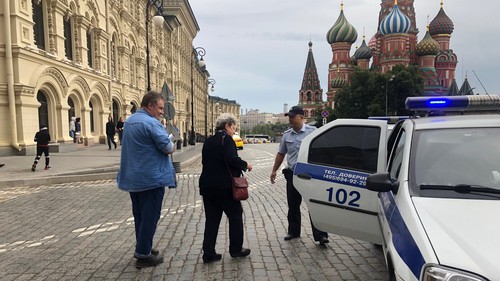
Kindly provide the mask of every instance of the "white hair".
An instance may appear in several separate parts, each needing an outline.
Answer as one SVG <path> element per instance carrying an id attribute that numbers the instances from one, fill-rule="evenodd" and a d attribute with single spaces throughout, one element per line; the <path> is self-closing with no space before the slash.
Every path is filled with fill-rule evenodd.
<path id="1" fill-rule="evenodd" d="M 216 123 L 216 130 L 224 130 L 226 125 L 230 125 L 238 123 L 236 118 L 233 114 L 229 113 L 223 113 L 217 118 Z"/>

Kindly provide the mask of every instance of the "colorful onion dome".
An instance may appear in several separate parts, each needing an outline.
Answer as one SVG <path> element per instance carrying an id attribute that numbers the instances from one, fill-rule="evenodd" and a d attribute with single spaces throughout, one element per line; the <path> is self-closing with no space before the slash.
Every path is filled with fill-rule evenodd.
<path id="1" fill-rule="evenodd" d="M 443 3 L 441 0 L 441 6 L 440 10 L 436 16 L 431 22 L 429 26 L 430 34 L 432 36 L 440 34 L 445 34 L 450 35 L 453 33 L 454 29 L 454 25 L 452 21 L 446 14 L 444 11 L 443 7 Z"/>
<path id="2" fill-rule="evenodd" d="M 375 35 L 370 39 L 370 40 L 368 44 L 368 47 L 372 50 L 376 50 L 377 46 L 377 39 Z"/>
<path id="3" fill-rule="evenodd" d="M 341 11 L 339 16 L 337 20 L 327 33 L 326 38 L 329 44 L 337 43 L 341 42 L 354 43 L 357 39 L 358 34 L 356 30 L 347 20 L 344 15 L 343 8 L 343 4 L 341 4 Z"/>
<path id="4" fill-rule="evenodd" d="M 340 88 L 344 87 L 347 83 L 346 84 L 346 80 L 341 77 L 337 77 L 333 79 L 332 78 L 331 84 L 331 88 Z"/>
<path id="5" fill-rule="evenodd" d="M 397 4 L 397 0 L 396 0 L 392 11 L 381 21 L 380 26 L 380 32 L 384 35 L 402 33 L 407 33 L 411 26 L 411 22 L 408 16 L 405 15 L 399 8 Z"/>
<path id="6" fill-rule="evenodd" d="M 422 41 L 417 44 L 415 49 L 417 56 L 436 55 L 439 53 L 439 45 L 431 36 L 428 27 L 427 30 L 426 34 L 422 40 Z"/>
<path id="7" fill-rule="evenodd" d="M 358 48 L 354 54 L 354 56 L 357 60 L 364 59 L 370 59 L 372 56 L 372 51 L 366 44 L 365 40 L 365 36 L 363 36 L 363 38 L 362 45 Z"/>

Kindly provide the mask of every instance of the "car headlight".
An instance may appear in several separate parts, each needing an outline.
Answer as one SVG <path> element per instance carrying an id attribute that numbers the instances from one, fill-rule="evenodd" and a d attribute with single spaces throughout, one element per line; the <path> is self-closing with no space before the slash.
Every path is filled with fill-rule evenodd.
<path id="1" fill-rule="evenodd" d="M 445 267 L 433 264 L 429 264 L 424 267 L 421 281 L 487 281 L 487 280 L 479 276 L 469 273 L 450 268 Z"/>

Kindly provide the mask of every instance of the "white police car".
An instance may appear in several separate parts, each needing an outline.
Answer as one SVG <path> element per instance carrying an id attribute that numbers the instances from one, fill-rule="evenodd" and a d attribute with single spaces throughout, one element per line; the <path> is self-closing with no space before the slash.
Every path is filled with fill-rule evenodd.
<path id="1" fill-rule="evenodd" d="M 496 216 L 500 215 L 500 114 L 484 115 L 442 116 L 404 120 L 398 123 L 389 135 L 387 122 L 378 120 L 340 119 L 330 122 L 303 139 L 294 173 L 294 183 L 306 202 L 315 226 L 321 230 L 382 245 L 390 275 L 390 280 L 469 281 L 500 280 L 500 221 Z M 496 96 L 461 96 L 456 97 L 409 98 L 406 103 L 409 109 L 422 110 L 436 107 L 440 110 L 464 111 L 486 109 L 499 111 L 500 98 Z"/>

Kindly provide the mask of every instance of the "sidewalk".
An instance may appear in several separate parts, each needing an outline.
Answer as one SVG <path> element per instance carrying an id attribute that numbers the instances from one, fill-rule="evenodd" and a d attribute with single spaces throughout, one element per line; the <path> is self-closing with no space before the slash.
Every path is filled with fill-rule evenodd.
<path id="1" fill-rule="evenodd" d="M 119 168 L 121 149 L 120 145 L 116 149 L 108 150 L 108 146 L 104 144 L 99 144 L 89 147 L 79 146 L 78 150 L 69 152 L 53 153 L 50 154 L 50 165 L 52 168 L 44 171 L 45 159 L 43 155 L 38 164 L 35 172 L 30 171 L 33 163 L 35 156 L 10 156 L 0 158 L 0 163 L 5 163 L 4 167 L 0 168 L 0 187 L 11 186 L 34 186 L 72 182 L 114 179 Z M 199 159 L 201 156 L 202 143 L 198 143 L 194 146 L 187 146 L 174 152 L 173 157 L 173 162 L 180 162 L 181 170 Z"/>

